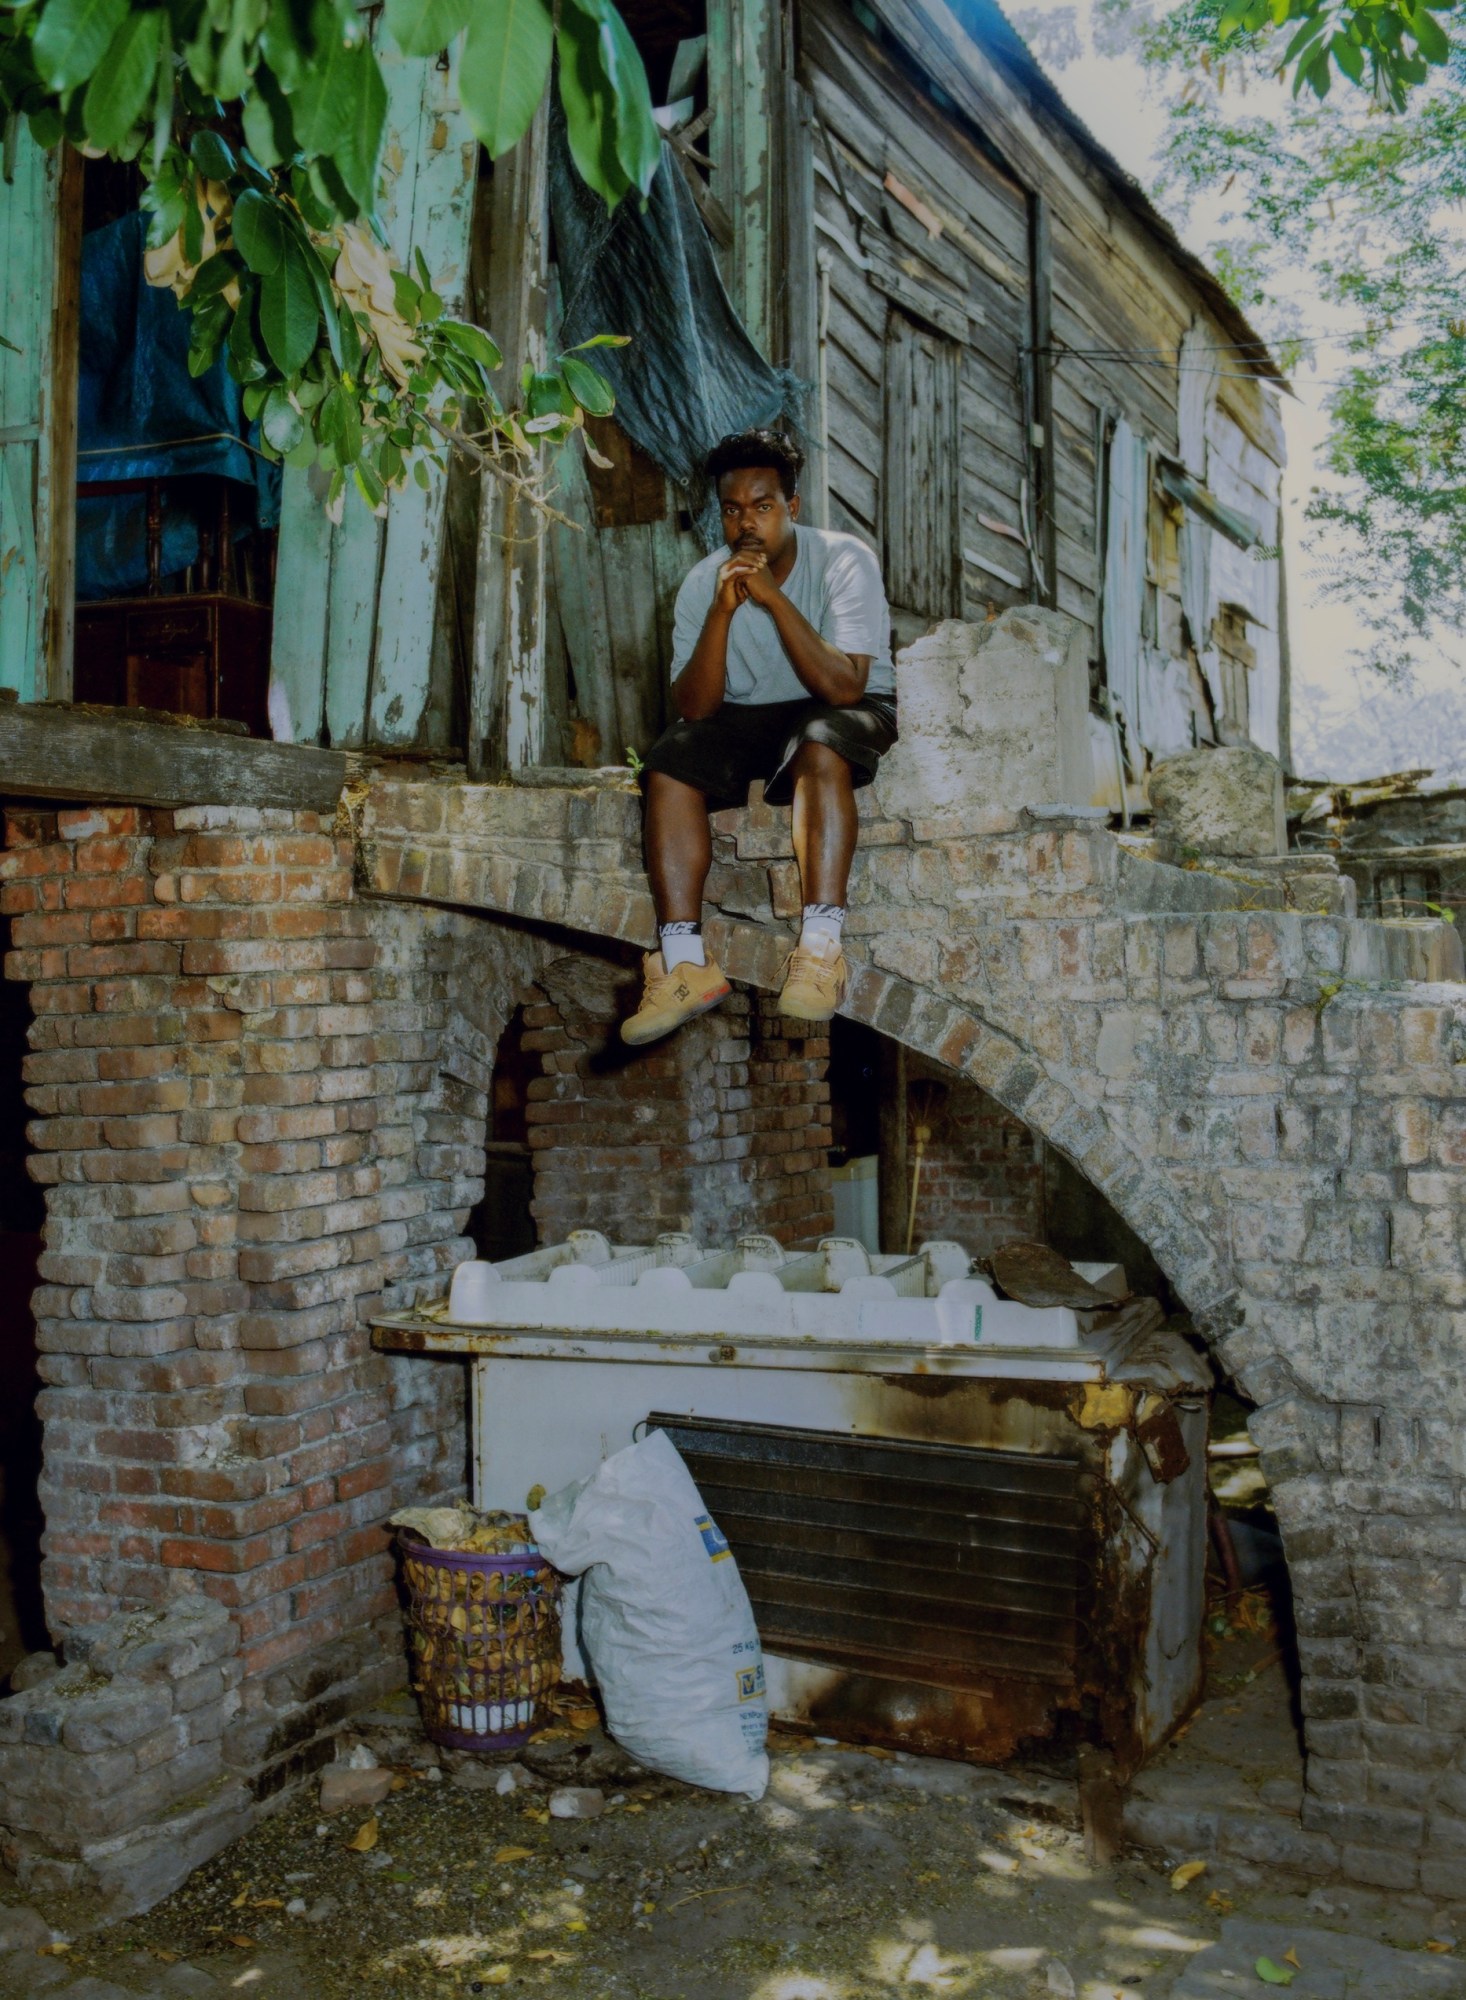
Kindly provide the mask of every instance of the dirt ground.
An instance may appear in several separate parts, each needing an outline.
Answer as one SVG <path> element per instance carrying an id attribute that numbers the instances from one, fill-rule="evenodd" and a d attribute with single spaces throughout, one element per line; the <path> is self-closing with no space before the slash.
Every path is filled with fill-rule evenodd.
<path id="1" fill-rule="evenodd" d="M 65 1949 L 0 1956 L 0 1995 L 9 2000 L 246 1995 L 249 2000 L 434 2000 L 496 1990 L 568 2000 L 860 2000 L 942 1994 L 973 2000 L 1219 2000 L 1271 1990 L 1259 1960 L 1289 1980 L 1295 2000 L 1466 2000 L 1466 1879 L 1457 1909 L 1324 1886 L 1218 1857 L 1179 1890 L 1171 1876 L 1188 1855 L 1133 1852 L 1108 1869 L 1086 1864 L 1073 1780 L 1062 1763 L 1001 1771 L 867 1752 L 776 1734 L 770 1792 L 758 1803 L 708 1794 L 638 1772 L 600 1732 L 559 1723 L 514 1760 L 450 1756 L 435 1762 L 406 1699 L 369 1719 L 361 1733 L 397 1781 L 382 1805 L 322 1818 L 313 1785 L 147 1915 L 89 1934 L 77 1924 Z M 1247 1781 L 1215 1754 L 1224 1742 L 1234 1762 L 1256 1741 L 1261 1775 L 1249 1796 L 1279 1785 L 1287 1694 L 1280 1673 L 1247 1680 L 1232 1659 L 1189 1735 L 1152 1768 L 1174 1796 L 1201 1797 Z M 599 1790 L 605 1805 L 593 1818 L 552 1817 L 550 1799 L 565 1785 Z M 512 1761 L 514 1790 L 495 1791 Z"/>

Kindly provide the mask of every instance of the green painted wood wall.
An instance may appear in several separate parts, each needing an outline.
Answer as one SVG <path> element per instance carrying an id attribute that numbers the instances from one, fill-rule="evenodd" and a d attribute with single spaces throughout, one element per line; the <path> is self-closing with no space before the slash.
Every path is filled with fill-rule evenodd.
<path id="1" fill-rule="evenodd" d="M 447 747 L 447 716 L 430 704 L 436 613 L 444 543 L 445 481 L 435 476 L 426 492 L 413 483 L 388 498 L 384 519 L 374 518 L 350 491 L 341 522 L 333 527 L 320 502 L 320 476 L 286 468 L 276 586 L 270 701 L 271 731 L 281 740 L 349 746 Z M 420 249 L 449 312 L 463 311 L 478 150 L 458 102 L 456 50 L 447 66 L 401 58 L 385 45 L 380 54 L 390 93 L 382 217 L 395 257 Z"/>
<path id="2" fill-rule="evenodd" d="M 70 546 L 70 536 L 57 534 L 59 509 L 70 520 L 74 466 L 64 411 L 57 411 L 58 377 L 54 341 L 60 285 L 62 160 L 59 152 L 44 153 L 22 129 L 16 146 L 11 179 L 0 179 L 0 332 L 6 344 L 0 347 L 0 686 L 16 690 L 23 701 L 62 695 L 69 667 L 64 636 L 70 625 L 70 576 L 58 573 L 57 542 Z"/>

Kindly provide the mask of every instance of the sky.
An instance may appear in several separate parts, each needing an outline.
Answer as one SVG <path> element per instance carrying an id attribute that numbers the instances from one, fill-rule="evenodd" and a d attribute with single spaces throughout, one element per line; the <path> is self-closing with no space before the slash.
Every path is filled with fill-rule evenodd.
<path id="1" fill-rule="evenodd" d="M 1326 438 L 1325 385 L 1345 367 L 1343 348 L 1324 342 L 1315 349 L 1312 362 L 1291 378 L 1295 394 L 1281 400 L 1289 460 L 1284 489 L 1284 542 L 1288 572 L 1290 645 L 1293 677 L 1294 771 L 1301 775 L 1354 779 L 1433 764 L 1440 779 L 1466 782 L 1466 695 L 1459 668 L 1443 659 L 1424 667 L 1412 688 L 1395 690 L 1350 666 L 1351 654 L 1366 641 L 1349 606 L 1322 600 L 1312 573 L 1316 565 L 1305 549 L 1303 511 Z M 1154 189 L 1166 115 L 1159 90 L 1128 51 L 1114 52 L 1114 28 L 1095 47 L 1092 0 L 1011 0 L 1008 13 L 1067 101 L 1097 138 L 1148 191 Z M 1157 200 L 1190 249 L 1203 258 L 1221 230 L 1221 202 L 1197 203 L 1188 218 Z M 1305 272 L 1299 277 L 1302 324 L 1312 330 L 1328 326 Z"/>

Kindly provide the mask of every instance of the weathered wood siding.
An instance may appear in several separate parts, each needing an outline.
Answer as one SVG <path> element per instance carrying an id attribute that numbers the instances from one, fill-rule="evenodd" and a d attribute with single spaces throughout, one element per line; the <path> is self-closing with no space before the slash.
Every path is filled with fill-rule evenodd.
<path id="1" fill-rule="evenodd" d="M 975 616 L 984 605 L 1022 602 L 1033 594 L 1022 528 L 1021 489 L 1024 476 L 1020 367 L 1029 319 L 1028 226 L 1024 192 L 954 122 L 942 119 L 930 100 L 836 0 L 806 0 L 799 13 L 801 77 L 813 100 L 815 191 L 819 248 L 828 256 L 829 294 L 825 344 L 830 525 L 860 534 L 883 553 L 887 320 L 893 313 L 939 315 L 948 339 L 958 338 L 959 447 L 961 456 L 960 548 L 965 576 L 960 609 Z"/>
<path id="2" fill-rule="evenodd" d="M 287 467 L 284 485 L 276 590 L 270 707 L 273 734 L 283 740 L 351 746 L 369 742 L 435 748 L 449 741 L 448 700 L 432 686 L 435 616 L 444 540 L 445 481 L 435 477 L 425 491 L 412 483 L 389 497 L 384 519 L 371 516 L 353 489 L 348 491 L 342 521 L 333 527 L 320 504 L 321 476 Z M 460 312 L 466 291 L 470 224 L 478 150 L 458 101 L 456 57 L 448 68 L 400 57 L 386 44 L 380 54 L 390 96 L 381 213 L 394 255 L 403 262 L 420 247 L 449 312 Z"/>
<path id="3" fill-rule="evenodd" d="M 1274 389 L 1252 378 L 1193 278 L 1127 208 L 1081 142 L 974 41 L 940 0 L 873 0 L 883 31 L 869 34 L 843 0 L 801 0 L 797 12 L 800 76 L 814 103 L 816 226 L 829 289 L 825 326 L 830 524 L 860 533 L 901 570 L 890 527 L 907 533 L 910 500 L 894 507 L 881 490 L 886 466 L 911 463 L 909 441 L 889 437 L 891 320 L 912 313 L 960 345 L 962 610 L 1047 597 L 1086 626 L 1099 661 L 1109 441 L 1119 418 L 1148 451 L 1148 465 L 1183 456 L 1180 408 L 1188 387 L 1204 450 L 1187 468 L 1275 545 L 1283 452 Z M 1193 633 L 1199 664 L 1189 664 L 1178 570 L 1174 519 L 1167 529 L 1147 492 L 1134 498 L 1151 515 L 1140 604 L 1145 623 L 1121 672 L 1150 679 L 1131 704 L 1153 717 L 1157 751 L 1187 734 L 1237 733 L 1239 717 L 1221 712 L 1209 624 L 1219 602 L 1243 605 L 1255 654 L 1245 727 L 1257 742 L 1276 748 L 1281 680 L 1277 564 L 1245 554 L 1209 529 L 1183 528 L 1190 578 L 1203 551 L 1208 629 Z M 1036 331 L 1047 331 L 1048 354 L 1034 352 Z M 1209 371 L 1199 394 L 1190 370 Z"/>
<path id="4" fill-rule="evenodd" d="M 6 345 L 0 347 L 0 686 L 15 690 L 22 700 L 65 697 L 70 691 L 74 537 L 76 288 L 78 277 L 80 161 L 61 147 L 45 153 L 34 144 L 22 121 L 16 140 L 12 179 L 0 180 L 0 294 Z"/>

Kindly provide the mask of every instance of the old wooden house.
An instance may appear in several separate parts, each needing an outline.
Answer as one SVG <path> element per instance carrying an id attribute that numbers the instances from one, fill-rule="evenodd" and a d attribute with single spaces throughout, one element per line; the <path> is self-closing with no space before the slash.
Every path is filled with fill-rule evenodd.
<path id="1" fill-rule="evenodd" d="M 1194 744 L 1251 742 L 1286 755 L 1287 648 L 1278 515 L 1283 452 L 1276 367 L 1234 305 L 1067 108 L 992 0 L 636 0 L 627 8 L 668 136 L 666 173 L 683 175 L 732 304 L 758 351 L 798 383 L 791 409 L 809 443 L 805 520 L 855 531 L 881 552 L 899 640 L 941 621 L 1035 601 L 1071 614 L 1089 634 L 1094 801 L 1119 805 L 1122 767 L 1137 798 L 1150 759 Z M 304 472 L 287 471 L 278 503 L 256 506 L 256 462 L 225 439 L 203 455 L 184 418 L 163 412 L 156 437 L 99 436 L 87 372 L 100 332 L 88 293 L 78 449 L 78 279 L 101 229 L 124 227 L 137 192 L 115 168 L 45 157 L 25 143 L 3 196 L 8 340 L 0 355 L 0 534 L 5 572 L 0 675 L 20 693 L 219 713 L 286 741 L 465 755 L 470 771 L 619 762 L 661 726 L 671 606 L 680 577 L 701 552 L 686 494 L 626 424 L 599 427 L 600 467 L 572 448 L 555 471 L 558 505 L 582 527 L 539 535 L 470 473 L 394 495 L 384 521 L 354 507 L 333 527 Z M 450 304 L 492 326 L 514 365 L 555 339 L 565 289 L 549 194 L 553 136 L 544 114 L 517 151 L 491 167 L 463 125 L 451 64 L 398 63 L 392 77 L 386 220 L 399 250 L 421 245 Z M 633 368 L 669 337 L 626 304 Z M 687 453 L 708 447 L 689 411 Z"/>

